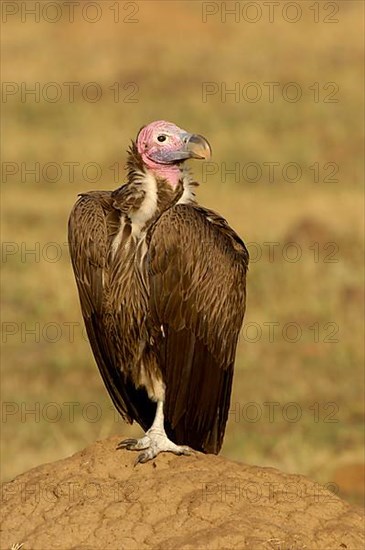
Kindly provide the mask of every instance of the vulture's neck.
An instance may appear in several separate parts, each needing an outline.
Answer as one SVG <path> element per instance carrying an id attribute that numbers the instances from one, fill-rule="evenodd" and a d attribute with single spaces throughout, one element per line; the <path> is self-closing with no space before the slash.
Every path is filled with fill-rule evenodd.
<path id="1" fill-rule="evenodd" d="M 167 209 L 177 204 L 186 204 L 195 203 L 195 197 L 194 188 L 198 185 L 192 178 L 188 170 L 182 167 L 174 166 L 173 177 L 171 180 L 172 172 L 164 169 L 158 170 L 152 169 L 145 166 L 135 144 L 133 143 L 128 153 L 127 170 L 127 184 L 117 190 L 113 194 L 114 198 L 118 200 L 119 192 L 122 199 L 128 189 L 129 196 L 133 199 L 130 201 L 131 207 L 126 213 L 132 224 L 132 234 L 140 235 Z"/>
<path id="2" fill-rule="evenodd" d="M 161 199 L 164 197 L 165 208 L 169 207 L 176 203 L 186 203 L 195 202 L 195 196 L 194 189 L 198 184 L 194 181 L 189 171 L 183 164 L 179 165 L 157 165 L 151 168 L 145 165 L 135 143 L 133 142 L 128 152 L 127 169 L 128 173 L 127 178 L 128 184 L 132 185 L 136 185 L 143 188 L 147 191 L 149 188 L 154 187 L 153 180 L 155 181 L 157 194 L 161 195 Z M 171 204 L 167 204 L 170 200 Z"/>

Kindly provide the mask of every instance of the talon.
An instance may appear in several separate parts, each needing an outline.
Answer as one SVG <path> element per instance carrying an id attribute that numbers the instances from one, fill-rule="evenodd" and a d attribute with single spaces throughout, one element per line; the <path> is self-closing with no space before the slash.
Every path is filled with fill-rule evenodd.
<path id="1" fill-rule="evenodd" d="M 177 455 L 190 455 L 194 451 L 185 445 L 176 445 L 173 441 L 169 440 L 164 429 L 163 420 L 163 402 L 159 401 L 154 422 L 150 429 L 145 434 L 141 439 L 135 439 L 129 438 L 120 442 L 117 447 L 119 449 L 125 449 L 135 451 L 145 451 L 140 453 L 134 463 L 134 466 L 141 463 L 145 463 L 155 458 L 160 452 L 168 452 Z"/>
<path id="2" fill-rule="evenodd" d="M 140 453 L 134 463 L 134 467 L 135 466 L 140 463 L 144 463 L 151 459 L 150 458 L 147 453 Z"/>
<path id="3" fill-rule="evenodd" d="M 126 448 L 127 450 L 131 450 L 137 443 L 137 440 L 135 439 L 130 438 L 122 441 L 117 445 L 117 448 L 118 450 Z"/>

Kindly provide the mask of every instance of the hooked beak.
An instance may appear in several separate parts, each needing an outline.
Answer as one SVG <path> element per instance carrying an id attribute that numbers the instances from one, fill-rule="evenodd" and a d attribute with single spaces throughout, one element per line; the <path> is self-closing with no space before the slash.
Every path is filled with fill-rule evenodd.
<path id="1" fill-rule="evenodd" d="M 209 143 L 203 136 L 196 134 L 191 134 L 184 131 L 181 135 L 183 143 L 181 149 L 173 151 L 163 150 L 154 153 L 153 160 L 163 164 L 170 164 L 182 162 L 189 159 L 193 159 L 208 160 L 211 155 L 211 148 Z"/>
<path id="2" fill-rule="evenodd" d="M 186 152 L 189 156 L 186 158 L 191 158 L 205 160 L 209 160 L 211 156 L 211 147 L 208 141 L 202 136 L 198 134 L 187 134 L 184 138 Z"/>

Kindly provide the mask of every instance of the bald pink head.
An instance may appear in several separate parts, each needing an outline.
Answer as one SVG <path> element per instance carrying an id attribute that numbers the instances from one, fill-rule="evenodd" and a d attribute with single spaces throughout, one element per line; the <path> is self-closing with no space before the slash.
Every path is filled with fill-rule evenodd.
<path id="1" fill-rule="evenodd" d="M 211 151 L 210 146 L 206 139 L 199 135 L 189 133 L 170 122 L 160 120 L 152 123 L 142 128 L 137 137 L 137 148 L 147 169 L 151 170 L 157 175 L 166 179 L 174 186 L 178 183 L 181 175 L 181 163 L 188 159 L 193 158 L 206 159 L 210 157 Z"/>

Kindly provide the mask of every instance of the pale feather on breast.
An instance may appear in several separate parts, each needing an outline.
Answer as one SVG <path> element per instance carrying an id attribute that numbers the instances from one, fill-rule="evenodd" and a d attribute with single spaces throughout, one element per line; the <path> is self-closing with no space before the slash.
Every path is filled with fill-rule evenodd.
<path id="1" fill-rule="evenodd" d="M 150 173 L 145 173 L 141 178 L 140 182 L 145 193 L 145 197 L 140 206 L 135 212 L 131 212 L 129 217 L 130 217 L 132 225 L 132 235 L 138 237 L 146 223 L 148 221 L 155 215 L 157 207 L 157 198 L 158 198 L 156 177 Z"/>
<path id="2" fill-rule="evenodd" d="M 130 209 L 127 214 L 120 217 L 120 226 L 111 246 L 113 259 L 120 246 L 123 236 L 124 230 L 126 223 L 131 223 L 131 237 L 135 239 L 141 238 L 143 229 L 147 222 L 155 215 L 157 208 L 157 183 L 153 174 L 141 172 L 135 176 L 135 185 L 140 186 L 145 196 L 136 210 Z M 126 247 L 130 246 L 131 240 L 127 239 L 125 246 Z"/>

